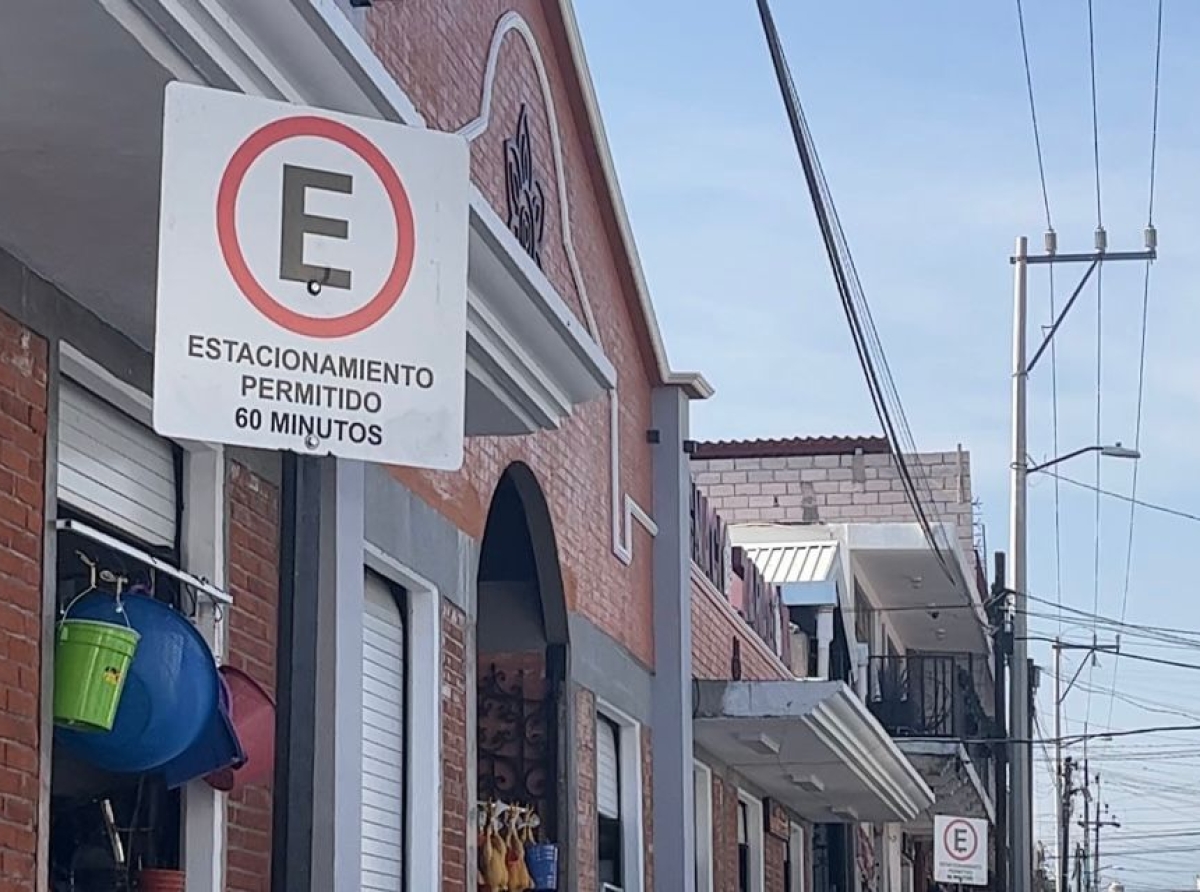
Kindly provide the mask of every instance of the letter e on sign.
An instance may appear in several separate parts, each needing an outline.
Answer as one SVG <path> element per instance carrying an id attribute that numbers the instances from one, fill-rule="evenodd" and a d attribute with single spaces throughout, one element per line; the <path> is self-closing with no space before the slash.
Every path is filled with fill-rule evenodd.
<path id="1" fill-rule="evenodd" d="M 469 150 L 463 137 L 174 82 L 165 90 L 155 355 L 154 427 L 163 436 L 437 469 L 461 467 L 464 429 Z"/>
<path id="2" fill-rule="evenodd" d="M 934 864 L 935 880 L 942 883 L 969 885 L 988 885 L 989 868 L 988 821 L 965 817 L 937 815 L 934 820 Z"/>

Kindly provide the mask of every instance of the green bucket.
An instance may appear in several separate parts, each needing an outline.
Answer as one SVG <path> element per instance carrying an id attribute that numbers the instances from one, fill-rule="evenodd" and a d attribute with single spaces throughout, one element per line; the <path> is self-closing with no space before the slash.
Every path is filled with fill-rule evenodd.
<path id="1" fill-rule="evenodd" d="M 113 727 L 129 667 L 136 651 L 140 634 L 126 626 L 90 620 L 65 619 L 58 624 L 55 658 L 54 720 L 59 725 L 81 731 L 109 732 Z"/>

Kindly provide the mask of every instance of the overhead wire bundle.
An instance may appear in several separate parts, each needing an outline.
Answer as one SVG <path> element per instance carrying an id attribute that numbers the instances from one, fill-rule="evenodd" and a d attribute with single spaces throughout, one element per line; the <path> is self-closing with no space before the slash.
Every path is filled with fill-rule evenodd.
<path id="1" fill-rule="evenodd" d="M 831 268 L 861 368 L 907 499 L 930 547 L 949 580 L 963 590 L 969 589 L 952 558 L 952 549 L 939 515 L 928 478 L 920 464 L 909 460 L 918 452 L 843 230 L 800 101 L 767 0 L 758 0 L 759 13 Z"/>

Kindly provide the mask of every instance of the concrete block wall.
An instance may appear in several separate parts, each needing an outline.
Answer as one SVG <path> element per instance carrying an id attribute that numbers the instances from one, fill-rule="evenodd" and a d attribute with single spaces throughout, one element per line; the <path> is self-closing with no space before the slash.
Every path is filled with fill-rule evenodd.
<path id="1" fill-rule="evenodd" d="M 785 523 L 790 524 L 915 522 L 898 469 L 889 453 L 850 449 L 840 454 L 778 454 L 788 449 L 763 448 L 760 454 L 752 454 L 754 444 L 746 444 L 738 457 L 708 457 L 726 444 L 701 444 L 692 461 L 693 476 L 715 510 L 729 523 Z M 968 451 L 922 453 L 908 459 L 915 474 L 922 473 L 927 481 L 939 519 L 956 526 L 959 543 L 968 559 L 973 559 L 974 538 L 970 459 Z"/>

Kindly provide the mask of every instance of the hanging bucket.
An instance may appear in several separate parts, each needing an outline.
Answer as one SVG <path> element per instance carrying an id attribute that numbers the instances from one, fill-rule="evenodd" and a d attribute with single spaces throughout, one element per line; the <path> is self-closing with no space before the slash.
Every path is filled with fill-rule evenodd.
<path id="1" fill-rule="evenodd" d="M 111 772 L 134 773 L 157 770 L 189 749 L 201 736 L 218 706 L 219 678 L 211 650 L 190 621 L 170 606 L 145 595 L 126 595 L 122 602 L 124 614 L 141 636 L 112 729 L 106 733 L 84 733 L 61 727 L 56 732 L 56 742 L 87 763 Z M 107 620 L 113 615 L 113 598 L 102 595 L 87 595 L 71 610 L 74 618 Z"/>
<path id="2" fill-rule="evenodd" d="M 127 626 L 97 620 L 65 619 L 58 624 L 55 657 L 54 719 L 57 725 L 87 732 L 106 732 L 111 730 L 115 721 L 130 666 L 138 647 L 140 634 Z"/>
<path id="3" fill-rule="evenodd" d="M 553 844 L 536 844 L 526 847 L 526 863 L 536 890 L 557 890 L 558 847 Z"/>

